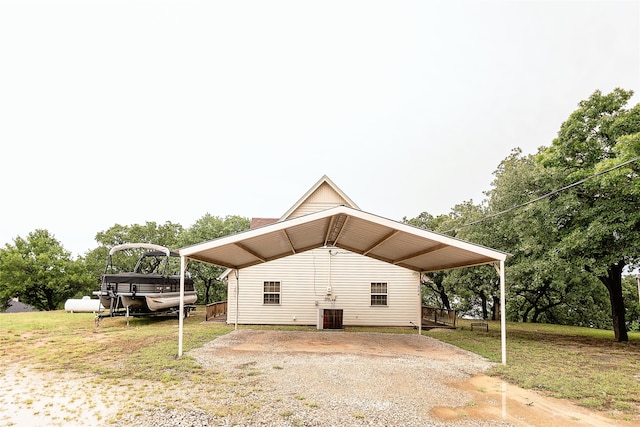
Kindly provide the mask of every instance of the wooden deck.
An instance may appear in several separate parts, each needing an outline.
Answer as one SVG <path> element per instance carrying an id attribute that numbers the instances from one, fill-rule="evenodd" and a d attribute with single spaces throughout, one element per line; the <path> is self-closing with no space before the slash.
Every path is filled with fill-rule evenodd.
<path id="1" fill-rule="evenodd" d="M 226 321 L 227 315 L 227 301 L 219 301 L 213 303 L 207 304 L 206 307 L 205 321 L 215 321 L 219 322 Z"/>
<path id="2" fill-rule="evenodd" d="M 224 315 L 220 315 L 206 320 L 207 322 L 216 323 L 226 323 L 227 319 L 227 317 L 226 312 Z"/>

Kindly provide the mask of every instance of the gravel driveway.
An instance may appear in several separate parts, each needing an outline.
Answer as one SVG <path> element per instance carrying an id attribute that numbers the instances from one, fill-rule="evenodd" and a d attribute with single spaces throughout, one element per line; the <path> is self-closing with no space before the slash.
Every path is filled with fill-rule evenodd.
<path id="1" fill-rule="evenodd" d="M 202 409 L 193 409 L 194 404 L 160 405 L 132 416 L 125 416 L 116 426 L 158 427 L 255 426 L 531 426 L 602 427 L 639 425 L 632 421 L 616 420 L 574 405 L 569 402 L 545 397 L 534 391 L 521 389 L 483 374 L 492 364 L 479 356 L 426 336 L 335 331 L 311 332 L 266 331 L 242 329 L 221 337 L 187 353 L 206 369 L 204 383 L 212 386 L 203 395 L 211 405 Z M 174 395 L 171 400 L 180 400 L 180 396 Z"/>
<path id="2" fill-rule="evenodd" d="M 148 380 L 122 378 L 116 382 L 97 375 L 70 372 L 48 372 L 17 362 L 4 367 L 0 375 L 0 426 L 118 427 L 293 426 L 499 426 L 627 427 L 639 425 L 638 418 L 613 419 L 611 414 L 598 413 L 575 405 L 568 401 L 546 397 L 535 391 L 522 389 L 481 373 L 492 365 L 478 356 L 425 336 L 327 331 L 323 332 L 293 332 L 246 330 L 242 329 L 220 337 L 200 348 L 187 352 L 202 366 L 181 381 L 169 367 L 165 377 Z"/>
<path id="3" fill-rule="evenodd" d="M 188 353 L 212 372 L 236 379 L 244 392 L 215 397 L 223 407 L 254 408 L 250 411 L 242 410 L 218 419 L 206 413 L 182 413 L 176 410 L 151 413 L 137 419 L 137 423 L 146 418 L 155 427 L 166 425 L 318 426 L 368 425 L 377 426 L 479 425 L 479 420 L 445 421 L 433 417 L 429 411 L 434 407 L 458 407 L 472 404 L 472 396 L 449 385 L 485 371 L 491 364 L 481 357 L 428 337 L 417 335 L 345 332 L 341 331 L 304 332 L 237 330 Z M 489 425 L 508 425 L 497 421 Z"/>

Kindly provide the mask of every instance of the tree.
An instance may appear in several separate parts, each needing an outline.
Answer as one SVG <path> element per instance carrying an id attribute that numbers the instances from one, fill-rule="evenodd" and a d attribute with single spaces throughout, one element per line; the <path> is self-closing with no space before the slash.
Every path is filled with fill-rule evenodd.
<path id="1" fill-rule="evenodd" d="M 104 272 L 105 264 L 110 248 L 125 243 L 151 243 L 167 247 L 173 250 L 180 246 L 179 240 L 184 230 L 182 225 L 168 221 L 163 224 L 159 224 L 151 220 L 143 224 L 124 225 L 116 224 L 105 231 L 98 232 L 94 238 L 101 246 L 86 253 L 84 259 L 86 268 L 95 279 L 93 283 L 99 283 L 101 276 Z M 132 271 L 142 251 L 135 252 L 116 252 L 114 264 L 119 266 L 126 271 Z"/>
<path id="2" fill-rule="evenodd" d="M 422 292 L 422 305 L 435 306 L 449 310 L 451 310 L 451 305 L 448 294 L 448 290 L 445 288 L 444 281 L 446 274 L 445 272 L 430 272 L 421 274 L 420 281 L 421 279 L 421 286 L 430 292 Z"/>
<path id="3" fill-rule="evenodd" d="M 15 238 L 13 245 L 7 244 L 0 251 L 0 301 L 4 306 L 12 298 L 18 297 L 22 302 L 33 306 L 39 310 L 53 310 L 61 308 L 66 300 L 86 288 L 87 283 L 91 281 L 81 264 L 71 259 L 71 254 L 46 230 L 39 229 L 29 233 L 26 239 L 19 237 Z"/>
<path id="4" fill-rule="evenodd" d="M 439 307 L 451 310 L 450 300 L 448 294 L 450 290 L 446 289 L 443 283 L 446 273 L 442 272 L 431 272 L 427 274 L 421 274 L 420 278 L 422 287 L 428 291 L 422 293 L 422 303 L 426 305 Z M 420 228 L 435 231 L 445 228 L 449 218 L 445 215 L 434 217 L 430 214 L 426 212 L 422 212 L 418 217 L 409 219 L 403 218 L 404 223 Z"/>
<path id="5" fill-rule="evenodd" d="M 81 259 L 86 272 L 92 279 L 91 281 L 94 291 L 98 289 L 102 275 L 105 270 L 106 262 L 110 248 L 106 246 L 101 246 L 86 252 L 84 256 Z"/>
<path id="6" fill-rule="evenodd" d="M 596 323 L 600 326 L 604 325 L 600 318 L 601 314 L 606 302 L 594 287 L 593 281 L 586 273 L 551 251 L 545 251 L 538 256 L 532 256 L 527 260 L 520 254 L 517 263 L 511 266 L 509 270 L 510 283 L 510 297 L 509 318 L 516 320 L 535 323 L 542 322 L 591 326 Z"/>
<path id="7" fill-rule="evenodd" d="M 483 226 L 486 233 L 491 229 L 495 235 L 494 239 L 502 245 L 501 249 L 512 254 L 507 271 L 509 278 L 508 282 L 509 300 L 507 311 L 509 319 L 525 322 L 538 322 L 546 319 L 551 310 L 565 305 L 567 295 L 576 284 L 571 278 L 570 263 L 557 255 L 554 242 L 558 231 L 558 224 L 550 220 L 548 200 L 543 199 L 515 210 L 509 209 L 515 206 L 520 206 L 547 193 L 553 185 L 552 177 L 541 167 L 536 164 L 534 155 L 523 156 L 520 149 L 514 149 L 506 159 L 502 161 L 494 174 L 493 189 L 486 193 L 490 198 L 488 204 L 494 217 Z"/>
<path id="8" fill-rule="evenodd" d="M 494 217 L 483 223 L 499 234 L 491 239 L 501 249 L 512 254 L 507 269 L 509 295 L 507 313 L 509 319 L 526 322 L 547 322 L 588 326 L 611 327 L 611 321 L 606 319 L 610 304 L 606 297 L 596 286 L 595 277 L 584 270 L 582 262 L 563 250 L 562 236 L 566 235 L 572 223 L 570 204 L 559 203 L 560 193 L 549 197 L 545 196 L 564 186 L 565 172 L 558 168 L 546 167 L 538 161 L 536 155 L 523 156 L 521 150 L 515 149 L 499 166 L 496 172 L 491 191 L 487 192 L 490 211 Z M 540 153 L 548 148 L 542 147 Z"/>
<path id="9" fill-rule="evenodd" d="M 178 241 L 179 236 L 183 233 L 184 229 L 182 225 L 167 221 L 163 224 L 158 224 L 152 221 L 147 221 L 144 225 L 136 224 L 125 226 L 116 224 L 105 231 L 99 232 L 95 235 L 95 240 L 100 244 L 107 247 L 111 247 L 125 243 L 151 243 L 175 249 Z"/>
<path id="10" fill-rule="evenodd" d="M 640 287 L 640 274 L 629 274 L 623 277 L 623 293 L 626 309 L 627 307 L 627 322 L 631 325 L 630 329 L 636 331 L 640 330 L 640 304 L 638 292 Z"/>
<path id="11" fill-rule="evenodd" d="M 499 320 L 500 316 L 499 277 L 493 267 L 485 265 L 470 268 L 453 270 L 448 273 L 445 279 L 447 286 L 456 289 L 456 310 L 461 314 L 484 319 Z"/>
<path id="12" fill-rule="evenodd" d="M 500 285 L 499 276 L 493 266 L 484 265 L 475 267 L 455 270 L 450 272 L 444 282 L 452 282 L 449 286 L 456 288 L 459 303 L 458 310 L 467 314 L 475 316 L 479 313 L 483 319 L 500 320 Z M 488 214 L 486 204 L 476 205 L 469 201 L 458 205 L 453 208 L 450 214 L 454 228 L 449 232 L 455 237 L 481 245 L 496 247 L 496 230 L 481 221 Z M 475 224 L 471 227 L 467 224 Z"/>
<path id="13" fill-rule="evenodd" d="M 580 102 L 579 107 L 562 125 L 557 137 L 549 148 L 542 150 L 536 158 L 537 163 L 557 178 L 556 185 L 560 188 L 585 180 L 581 185 L 574 186 L 568 191 L 564 191 L 549 200 L 550 216 L 556 223 L 563 224 L 556 237 L 558 254 L 571 261 L 578 267 L 599 280 L 607 289 L 611 306 L 611 317 L 616 341 L 628 341 L 622 283 L 622 275 L 626 267 L 637 267 L 640 261 L 640 211 L 637 204 L 640 199 L 640 166 L 640 104 L 630 109 L 625 108 L 633 92 L 616 89 L 605 96 L 599 91 L 594 92 L 589 99 Z"/>
<path id="14" fill-rule="evenodd" d="M 240 232 L 249 229 L 250 225 L 250 220 L 239 216 L 227 216 L 224 218 L 213 216 L 207 213 L 181 235 L 179 241 L 182 247 L 200 243 Z M 226 300 L 227 297 L 226 288 L 217 278 L 224 272 L 224 268 L 199 262 L 191 262 L 189 268 L 195 283 L 200 298 L 206 304 L 215 301 Z"/>
<path id="15" fill-rule="evenodd" d="M 492 310 L 492 319 L 497 319 L 496 312 L 499 307 L 499 278 L 492 267 L 480 266 L 444 272 L 433 272 L 421 276 L 423 288 L 431 291 L 431 299 L 436 298 L 439 306 L 449 309 L 453 308 L 460 312 L 475 315 L 479 308 L 482 317 L 487 320 L 490 303 Z M 487 244 L 486 240 L 492 238 L 486 229 L 480 227 L 468 228 L 464 225 L 477 220 L 485 215 L 485 210 L 483 206 L 474 204 L 471 200 L 454 206 L 448 214 L 435 217 L 425 212 L 421 213 L 418 217 L 410 219 L 404 218 L 405 223 L 421 228 L 443 233 L 479 244 Z"/>
<path id="16" fill-rule="evenodd" d="M 117 224 L 104 231 L 97 233 L 95 239 L 101 246 L 86 253 L 83 260 L 86 269 L 93 278 L 93 283 L 99 283 L 100 278 L 104 271 L 106 258 L 111 247 L 125 243 L 151 243 L 175 249 L 199 243 L 243 231 L 249 228 L 250 220 L 237 216 L 215 217 L 207 213 L 195 222 L 190 228 L 185 230 L 182 225 L 173 223 L 168 221 L 163 224 L 149 222 L 125 226 Z M 224 270 L 223 268 L 196 262 L 191 262 L 188 268 L 195 282 L 197 293 L 201 302 L 208 303 L 213 299 L 218 300 L 226 299 L 226 288 L 217 279 Z M 137 257 L 129 253 L 118 252 L 114 255 L 118 258 L 116 264 L 130 271 L 134 268 Z"/>

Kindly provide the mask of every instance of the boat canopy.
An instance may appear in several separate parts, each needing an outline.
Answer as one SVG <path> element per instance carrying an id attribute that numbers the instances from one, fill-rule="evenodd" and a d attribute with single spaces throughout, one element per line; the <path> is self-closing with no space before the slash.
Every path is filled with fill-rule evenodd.
<path id="1" fill-rule="evenodd" d="M 167 248 L 159 245 L 147 243 L 127 243 L 118 245 L 111 248 L 109 254 L 110 256 L 119 251 L 130 249 L 142 248 L 161 252 L 165 254 L 166 256 L 170 256 L 170 250 Z"/>

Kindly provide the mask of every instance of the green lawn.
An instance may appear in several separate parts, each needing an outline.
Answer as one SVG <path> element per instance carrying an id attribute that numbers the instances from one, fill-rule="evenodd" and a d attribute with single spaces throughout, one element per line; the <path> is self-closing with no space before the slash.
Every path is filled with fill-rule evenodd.
<path id="1" fill-rule="evenodd" d="M 91 313 L 67 313 L 63 311 L 7 314 L 0 314 L 0 362 L 4 363 L 20 360 L 36 366 L 45 366 L 49 369 L 60 370 L 70 369 L 79 372 L 95 373 L 108 378 L 125 378 L 140 379 L 164 377 L 169 379 L 174 373 L 176 378 L 199 369 L 188 356 L 177 359 L 178 326 L 177 316 L 142 318 L 131 318 L 128 327 L 125 318 L 121 317 L 103 319 L 98 328 Z M 183 351 L 188 351 L 231 331 L 232 327 L 218 323 L 204 324 L 204 307 L 184 320 Z"/>

